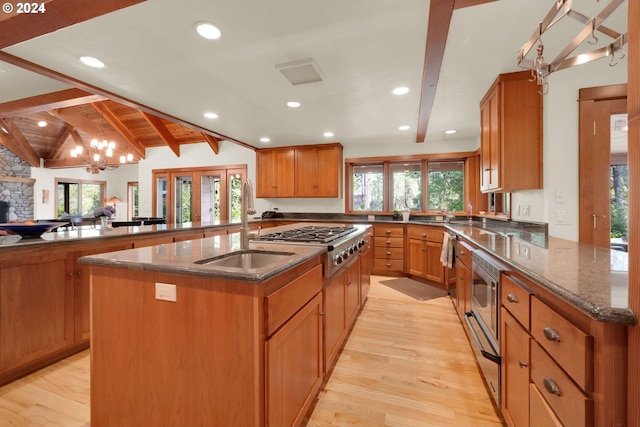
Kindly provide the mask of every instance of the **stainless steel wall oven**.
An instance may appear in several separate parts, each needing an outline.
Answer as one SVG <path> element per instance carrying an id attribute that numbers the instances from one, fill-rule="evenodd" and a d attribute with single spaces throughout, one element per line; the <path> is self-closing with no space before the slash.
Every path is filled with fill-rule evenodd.
<path id="1" fill-rule="evenodd" d="M 498 406 L 500 405 L 500 366 L 501 362 L 499 340 L 500 288 L 500 273 L 505 267 L 482 251 L 473 251 L 472 256 L 472 274 L 471 311 L 465 314 L 466 320 L 473 338 L 472 346 L 487 383 Z"/>

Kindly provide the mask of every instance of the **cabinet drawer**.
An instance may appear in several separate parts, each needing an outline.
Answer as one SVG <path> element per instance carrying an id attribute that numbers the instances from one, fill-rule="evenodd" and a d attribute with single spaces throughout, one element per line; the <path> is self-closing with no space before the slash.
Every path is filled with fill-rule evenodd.
<path id="1" fill-rule="evenodd" d="M 569 426 L 578 426 L 593 427 L 593 401 L 585 395 L 542 348 L 539 344 L 533 343 L 531 350 L 531 375 L 532 381 L 564 425 Z"/>
<path id="2" fill-rule="evenodd" d="M 472 257 L 473 247 L 465 242 L 460 240 L 458 240 L 456 244 L 456 255 L 457 259 L 461 261 L 465 265 L 469 268 L 473 267 L 472 266 Z"/>
<path id="3" fill-rule="evenodd" d="M 396 225 L 380 226 L 376 225 L 374 228 L 374 236 L 379 237 L 396 237 L 403 238 L 403 225 Z"/>
<path id="4" fill-rule="evenodd" d="M 427 240 L 428 241 L 442 243 L 443 241 L 443 237 L 444 229 L 440 227 L 418 226 L 408 226 L 407 232 L 408 238 L 413 239 Z"/>
<path id="5" fill-rule="evenodd" d="M 399 271 L 403 271 L 404 267 L 404 263 L 403 260 L 396 260 L 374 259 L 374 270 L 383 271 L 392 271 L 396 272 Z"/>
<path id="6" fill-rule="evenodd" d="M 389 248 L 381 247 L 374 247 L 374 258 L 379 259 L 391 259 L 402 260 L 404 253 L 403 248 L 387 247 Z"/>
<path id="7" fill-rule="evenodd" d="M 593 392 L 593 337 L 579 329 L 536 297 L 531 297 L 531 332 L 533 336 L 570 376 L 587 392 Z"/>
<path id="8" fill-rule="evenodd" d="M 322 265 L 318 265 L 304 274 L 266 297 L 267 311 L 267 335 L 269 336 L 275 331 L 315 295 L 322 290 Z"/>
<path id="9" fill-rule="evenodd" d="M 374 236 L 374 246 L 385 247 L 397 247 L 402 248 L 404 245 L 404 239 L 401 237 L 388 237 Z"/>
<path id="10" fill-rule="evenodd" d="M 534 383 L 529 384 L 530 407 L 529 410 L 530 416 L 529 423 L 530 421 L 529 427 L 564 427 L 548 404 L 544 399 Z"/>
<path id="11" fill-rule="evenodd" d="M 528 330 L 530 329 L 530 292 L 522 286 L 518 280 L 506 275 L 502 275 L 501 286 L 501 301 L 503 306 L 512 313 L 515 318 Z"/>

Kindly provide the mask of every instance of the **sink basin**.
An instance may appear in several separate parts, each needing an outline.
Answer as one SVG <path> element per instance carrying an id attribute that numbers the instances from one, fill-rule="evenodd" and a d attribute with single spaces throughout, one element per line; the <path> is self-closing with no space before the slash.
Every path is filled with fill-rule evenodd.
<path id="1" fill-rule="evenodd" d="M 259 269 L 278 262 L 284 261 L 296 254 L 292 252 L 284 252 L 261 250 L 240 250 L 234 252 L 210 258 L 195 261 L 196 264 L 245 269 Z"/>

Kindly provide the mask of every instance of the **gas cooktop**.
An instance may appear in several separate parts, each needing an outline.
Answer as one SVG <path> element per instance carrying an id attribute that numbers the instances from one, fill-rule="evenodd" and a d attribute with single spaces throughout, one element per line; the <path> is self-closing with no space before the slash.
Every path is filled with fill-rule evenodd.
<path id="1" fill-rule="evenodd" d="M 350 226 L 304 226 L 306 227 L 297 228 L 280 232 L 273 233 L 260 236 L 260 240 L 279 241 L 306 242 L 311 243 L 328 243 L 355 232 L 358 228 Z"/>

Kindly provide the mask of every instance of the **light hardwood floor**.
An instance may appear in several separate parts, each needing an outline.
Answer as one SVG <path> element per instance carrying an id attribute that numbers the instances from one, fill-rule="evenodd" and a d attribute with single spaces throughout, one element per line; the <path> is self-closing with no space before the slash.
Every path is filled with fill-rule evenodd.
<path id="1" fill-rule="evenodd" d="M 418 301 L 378 283 L 383 277 L 374 276 L 369 299 L 354 328 L 329 381 L 321 392 L 306 427 L 335 426 L 448 426 L 502 426 L 501 421 L 494 409 L 486 390 L 464 332 L 449 298 L 444 297 L 427 301 Z M 89 354 L 87 350 L 29 376 L 0 388 L 0 426 L 38 426 L 89 427 Z"/>

